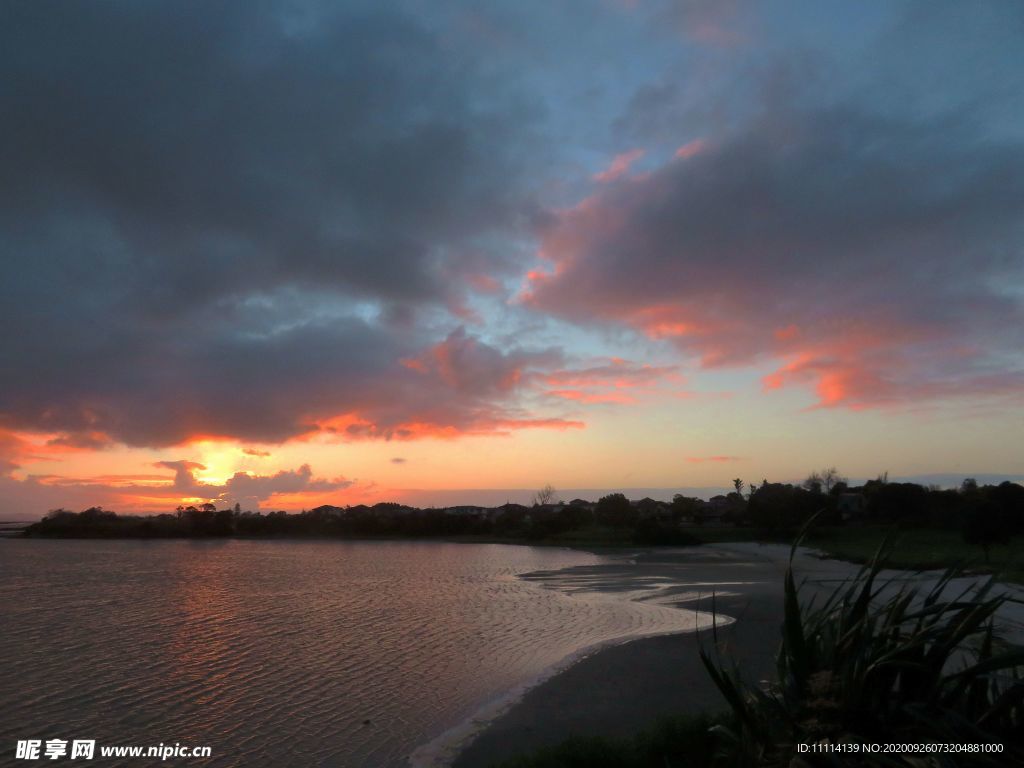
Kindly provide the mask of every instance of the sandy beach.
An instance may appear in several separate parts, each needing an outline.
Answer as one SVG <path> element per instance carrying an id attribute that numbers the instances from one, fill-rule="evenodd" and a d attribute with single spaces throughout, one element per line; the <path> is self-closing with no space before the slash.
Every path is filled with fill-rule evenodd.
<path id="1" fill-rule="evenodd" d="M 599 650 L 538 685 L 491 722 L 483 723 L 476 737 L 464 744 L 452 763 L 456 768 L 480 768 L 538 747 L 555 744 L 574 734 L 628 736 L 666 714 L 724 710 L 725 704 L 703 667 L 698 655 L 699 644 L 711 645 L 715 640 L 709 631 L 641 639 Z M 789 555 L 788 546 L 741 543 L 686 549 L 637 551 L 612 564 L 572 569 L 567 573 L 538 573 L 527 576 L 557 588 L 630 593 L 630 598 L 658 601 L 735 619 L 717 631 L 718 648 L 726 657 L 736 661 L 750 680 L 771 678 L 779 642 L 783 592 L 782 581 Z M 827 593 L 860 570 L 856 564 L 818 558 L 811 550 L 800 550 L 793 564 L 805 601 L 816 592 Z M 1014 605 L 1001 617 L 1008 639 L 1024 643 L 1024 606 Z M 894 579 L 893 589 L 910 580 L 924 588 L 940 574 L 885 571 L 882 578 Z M 1007 587 L 1022 599 L 1024 589 Z"/>

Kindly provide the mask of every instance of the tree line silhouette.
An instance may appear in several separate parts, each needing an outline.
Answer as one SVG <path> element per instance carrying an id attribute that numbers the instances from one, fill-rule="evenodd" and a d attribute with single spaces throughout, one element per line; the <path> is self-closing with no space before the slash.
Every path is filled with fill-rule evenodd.
<path id="1" fill-rule="evenodd" d="M 239 505 L 219 510 L 213 503 L 179 507 L 172 513 L 143 516 L 120 515 L 96 506 L 78 513 L 56 509 L 25 530 L 26 536 L 100 538 L 325 537 L 439 537 L 472 536 L 541 541 L 601 527 L 615 540 L 640 544 L 682 545 L 700 543 L 700 528 L 706 526 L 744 526 L 775 536 L 794 530 L 816 514 L 821 525 L 898 524 L 902 526 L 961 530 L 966 541 L 987 548 L 992 544 L 1024 532 L 1024 486 L 1010 482 L 981 486 L 969 478 L 957 489 L 943 489 L 911 483 L 890 482 L 885 474 L 854 488 L 833 469 L 812 474 L 801 484 L 770 483 L 748 484 L 738 478 L 733 481 L 734 491 L 707 501 L 677 494 L 671 503 L 647 498 L 632 502 L 622 493 L 607 494 L 594 503 L 579 499 L 554 503 L 554 489 L 547 485 L 530 506 L 510 503 L 494 508 L 465 507 L 423 509 L 391 502 L 343 507 L 327 505 L 299 513 L 242 511 Z"/>

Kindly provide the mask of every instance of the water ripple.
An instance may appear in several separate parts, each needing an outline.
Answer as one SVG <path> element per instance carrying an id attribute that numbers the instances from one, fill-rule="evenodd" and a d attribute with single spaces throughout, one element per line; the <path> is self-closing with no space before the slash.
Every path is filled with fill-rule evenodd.
<path id="1" fill-rule="evenodd" d="M 214 756 L 207 766 L 400 766 L 413 749 L 465 721 L 482 706 L 588 647 L 629 637 L 693 628 L 698 615 L 657 603 L 658 583 L 641 583 L 622 593 L 601 588 L 595 567 L 606 559 L 583 552 L 530 547 L 406 542 L 120 542 L 114 541 L 0 541 L 0 748 L 4 759 L 11 759 L 16 738 L 95 738 L 98 744 L 188 744 L 212 746 Z M 140 764 L 107 759 L 105 766 Z"/>

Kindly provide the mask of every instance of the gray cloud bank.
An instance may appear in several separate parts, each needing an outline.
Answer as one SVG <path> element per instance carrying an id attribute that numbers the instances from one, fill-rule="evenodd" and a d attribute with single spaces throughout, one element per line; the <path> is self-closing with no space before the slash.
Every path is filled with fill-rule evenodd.
<path id="1" fill-rule="evenodd" d="M 0 240 L 3 276 L 0 282 L 0 358 L 15 364 L 0 366 L 0 428 L 57 431 L 68 442 L 99 434 L 134 445 L 167 445 L 201 433 L 272 442 L 308 431 L 319 418 L 355 410 L 377 420 L 381 434 L 403 421 L 426 419 L 417 403 L 431 396 L 443 425 L 461 428 L 476 419 L 484 403 L 439 383 L 432 389 L 398 362 L 437 341 L 426 319 L 459 313 L 472 279 L 509 270 L 505 254 L 487 244 L 490 233 L 516 231 L 525 213 L 521 180 L 528 169 L 517 150 L 525 119 L 518 103 L 489 87 L 436 33 L 396 7 L 279 2 L 161 3 L 136 2 L 7 4 L 0 12 L 1 113 Z"/>

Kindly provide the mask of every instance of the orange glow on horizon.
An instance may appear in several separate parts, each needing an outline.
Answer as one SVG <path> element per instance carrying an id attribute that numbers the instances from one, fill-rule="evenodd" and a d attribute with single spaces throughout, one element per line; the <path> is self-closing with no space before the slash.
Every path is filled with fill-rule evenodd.
<path id="1" fill-rule="evenodd" d="M 740 461 L 741 459 L 735 456 L 727 456 L 717 455 L 719 456 L 695 457 L 686 457 L 686 461 L 693 464 L 712 463 L 724 463 Z"/>

